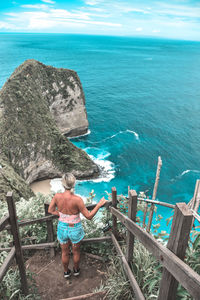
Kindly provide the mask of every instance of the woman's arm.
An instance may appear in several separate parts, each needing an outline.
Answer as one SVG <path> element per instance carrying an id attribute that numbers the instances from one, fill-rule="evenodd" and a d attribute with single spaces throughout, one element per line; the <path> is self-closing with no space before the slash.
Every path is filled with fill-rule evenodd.
<path id="1" fill-rule="evenodd" d="M 48 211 L 50 214 L 59 216 L 59 213 L 57 209 L 56 211 L 56 200 L 54 195 L 53 199 L 52 199 L 48 209 Z"/>
<path id="2" fill-rule="evenodd" d="M 84 203 L 82 199 L 83 198 L 79 198 L 79 206 L 78 204 L 80 212 L 89 220 L 91 220 L 100 208 L 101 207 L 108 201 L 103 197 L 97 204 L 92 211 L 89 212 L 87 208 L 86 208 Z"/>

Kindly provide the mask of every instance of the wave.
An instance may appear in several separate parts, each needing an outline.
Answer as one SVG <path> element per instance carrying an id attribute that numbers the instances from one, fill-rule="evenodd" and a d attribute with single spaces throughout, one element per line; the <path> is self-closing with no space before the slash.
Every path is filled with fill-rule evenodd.
<path id="1" fill-rule="evenodd" d="M 74 139 L 78 138 L 89 135 L 91 132 L 91 131 L 89 128 L 88 131 L 84 134 L 77 136 L 72 137 L 74 136 L 70 137 L 67 138 L 69 139 Z"/>
<path id="2" fill-rule="evenodd" d="M 107 158 L 111 155 L 111 153 L 103 149 L 102 149 L 95 147 L 88 147 L 83 149 L 95 163 L 99 166 L 100 170 L 100 175 L 99 177 L 95 179 L 81 180 L 77 180 L 77 183 L 86 182 L 87 182 L 91 181 L 96 183 L 103 182 L 108 182 L 112 180 L 115 176 L 115 167 L 114 163 L 106 159 Z M 61 182 L 61 178 L 55 178 L 50 181 L 51 189 L 52 192 L 62 192 L 65 190 L 64 189 Z"/>
<path id="3" fill-rule="evenodd" d="M 95 179 L 89 180 L 97 183 L 98 182 L 108 182 L 112 180 L 115 176 L 115 170 L 114 163 L 108 160 L 105 160 L 105 156 L 103 155 L 101 156 L 100 154 L 96 159 L 93 155 L 89 155 L 92 160 L 99 166 L 100 170 L 100 177 Z"/>
<path id="4" fill-rule="evenodd" d="M 114 163 L 106 159 L 111 155 L 111 153 L 103 149 L 102 149 L 95 147 L 88 147 L 83 149 L 95 163 L 99 166 L 100 170 L 100 177 L 97 177 L 99 178 L 89 180 L 89 181 L 98 182 L 108 182 L 112 180 L 115 176 L 115 168 Z"/>
<path id="5" fill-rule="evenodd" d="M 176 178 L 171 179 L 172 183 L 173 182 L 179 179 L 185 175 L 186 174 L 191 172 L 194 173 L 200 173 L 200 170 L 191 170 L 190 169 L 183 171 L 183 172 L 175 177 Z"/>
<path id="6" fill-rule="evenodd" d="M 139 139 L 139 134 L 134 131 L 127 129 L 126 131 L 134 134 L 135 137 L 138 141 Z"/>
<path id="7" fill-rule="evenodd" d="M 135 136 L 136 140 L 139 140 L 139 134 L 137 132 L 127 129 L 123 131 L 120 131 L 116 133 L 111 136 L 105 138 L 99 141 L 95 142 L 89 142 L 93 144 L 98 144 L 111 139 L 115 137 L 120 134 L 129 133 L 133 134 Z"/>
<path id="8" fill-rule="evenodd" d="M 182 172 L 178 177 L 181 177 L 190 172 L 195 173 L 200 173 L 200 171 L 198 170 L 186 170 Z"/>
<path id="9" fill-rule="evenodd" d="M 55 193 L 60 192 L 64 192 L 64 190 L 61 180 L 61 178 L 53 178 L 55 179 L 51 179 L 50 183 L 51 189 L 50 187 L 51 192 L 57 192 Z"/>

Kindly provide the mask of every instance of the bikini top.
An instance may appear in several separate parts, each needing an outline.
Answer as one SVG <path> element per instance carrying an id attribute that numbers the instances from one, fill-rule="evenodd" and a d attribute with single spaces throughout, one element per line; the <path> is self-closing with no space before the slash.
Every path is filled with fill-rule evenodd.
<path id="1" fill-rule="evenodd" d="M 64 214 L 60 212 L 59 213 L 59 221 L 66 223 L 73 223 L 71 224 L 79 223 L 81 221 L 80 217 L 80 213 L 73 215 Z"/>

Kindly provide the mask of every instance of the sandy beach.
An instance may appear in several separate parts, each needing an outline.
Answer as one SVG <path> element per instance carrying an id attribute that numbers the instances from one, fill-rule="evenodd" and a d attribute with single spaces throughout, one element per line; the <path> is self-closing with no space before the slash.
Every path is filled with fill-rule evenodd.
<path id="1" fill-rule="evenodd" d="M 39 192 L 45 195 L 47 195 L 51 193 L 51 188 L 50 181 L 52 180 L 48 179 L 47 180 L 43 180 L 32 183 L 30 186 L 34 193 L 38 193 Z"/>

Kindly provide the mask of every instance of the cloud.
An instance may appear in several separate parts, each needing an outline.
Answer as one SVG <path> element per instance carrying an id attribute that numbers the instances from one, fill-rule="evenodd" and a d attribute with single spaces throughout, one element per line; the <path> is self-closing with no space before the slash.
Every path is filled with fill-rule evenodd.
<path id="1" fill-rule="evenodd" d="M 76 18 L 80 20 L 80 19 L 85 20 L 91 19 L 90 18 L 90 14 L 86 12 L 79 11 L 75 12 L 72 13 L 67 10 L 63 9 L 50 9 L 49 11 L 49 15 L 50 17 L 59 19 L 60 18 Z"/>
<path id="2" fill-rule="evenodd" d="M 93 6 L 94 5 L 96 5 L 100 2 L 97 0 L 89 0 L 85 1 L 85 4 Z"/>
<path id="3" fill-rule="evenodd" d="M 200 8 L 199 6 L 195 7 L 196 6 L 182 5 L 178 5 L 162 3 L 155 10 L 155 12 L 158 14 L 168 16 L 178 16 L 184 18 L 184 17 L 195 18 L 199 18 L 200 16 Z"/>
<path id="4" fill-rule="evenodd" d="M 134 29 L 139 32 L 143 31 L 143 28 L 141 27 L 137 27 L 139 28 Z"/>
<path id="5" fill-rule="evenodd" d="M 10 30 L 16 29 L 16 28 L 15 24 L 14 26 L 11 24 L 7 22 L 0 22 L 0 29 L 4 29 L 5 31 L 5 29 Z"/>
<path id="6" fill-rule="evenodd" d="M 45 3 L 54 4 L 55 2 L 56 1 L 48 0 L 40 0 Z"/>
<path id="7" fill-rule="evenodd" d="M 155 33 L 159 33 L 161 31 L 158 29 L 153 29 L 152 32 Z"/>
<path id="8" fill-rule="evenodd" d="M 34 5 L 21 5 L 22 8 L 36 9 L 40 9 L 45 10 L 49 9 L 49 6 L 44 4 L 36 4 Z"/>
<path id="9" fill-rule="evenodd" d="M 71 32 L 100 34 L 127 35 L 153 35 L 176 38 L 177 36 L 185 38 L 186 34 L 189 39 L 195 39 L 200 40 L 199 31 L 200 33 L 200 4 L 192 0 L 170 0 L 167 2 L 163 2 L 156 0 L 149 1 L 129 0 L 90 0 L 68 1 L 38 0 L 33 4 L 25 4 L 20 6 L 19 2 L 13 6 L 13 11 L 9 9 L 8 13 L 3 13 L 1 19 L 1 27 L 8 31 L 12 28 L 21 28 L 21 31 L 28 31 L 30 32 L 35 30 L 43 32 Z M 72 28 L 77 28 L 77 30 L 71 31 Z M 78 31 L 78 28 L 83 28 L 83 30 Z"/>
<path id="10" fill-rule="evenodd" d="M 105 22 L 101 20 L 92 20 L 90 13 L 79 11 L 75 11 L 71 12 L 67 10 L 63 9 L 48 9 L 48 10 L 37 12 L 39 11 L 27 11 L 19 13 L 6 13 L 6 15 L 10 17 L 9 20 L 13 23 L 17 24 L 23 28 L 28 28 L 28 30 L 38 30 L 58 28 L 64 27 L 66 28 L 70 26 L 70 28 L 75 27 L 83 27 L 88 24 L 107 27 L 121 27 L 121 23 L 109 22 Z"/>

